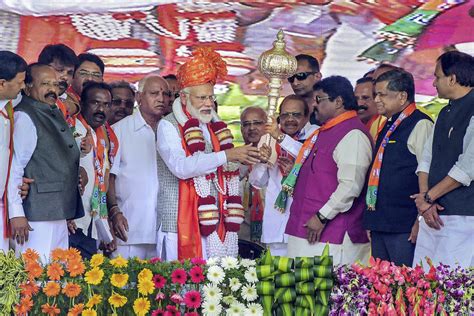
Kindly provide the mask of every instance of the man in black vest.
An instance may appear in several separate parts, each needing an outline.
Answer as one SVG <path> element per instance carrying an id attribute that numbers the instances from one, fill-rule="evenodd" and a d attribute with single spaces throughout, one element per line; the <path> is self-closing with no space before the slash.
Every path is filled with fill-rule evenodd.
<path id="1" fill-rule="evenodd" d="M 61 112 L 56 105 L 59 85 L 55 70 L 49 66 L 41 64 L 28 65 L 25 82 L 25 95 L 20 103 L 15 109 L 14 152 L 9 189 L 10 222 L 15 236 L 17 252 L 22 252 L 29 248 L 36 250 L 40 255 L 42 259 L 48 258 L 51 250 L 58 247 L 68 248 L 68 234 L 66 220 L 83 215 L 83 210 L 78 188 L 79 148 L 75 145 L 74 138 Z M 23 202 L 14 189 L 21 183 L 22 175 L 34 179 L 27 197 Z"/>
<path id="2" fill-rule="evenodd" d="M 449 99 L 449 104 L 441 110 L 431 136 L 428 140 L 424 150 L 423 158 L 417 169 L 419 180 L 419 193 L 414 196 L 419 213 L 423 217 L 420 221 L 420 231 L 413 264 L 417 264 L 426 257 L 430 257 L 435 265 L 440 262 L 451 265 L 459 263 L 462 267 L 474 266 L 474 186 L 472 182 L 474 178 L 474 88 L 474 57 L 454 50 L 443 54 L 438 58 L 435 71 L 435 79 L 433 83 L 437 90 L 439 97 Z"/>
<path id="3" fill-rule="evenodd" d="M 368 183 L 367 203 L 368 207 L 364 214 L 364 222 L 365 228 L 371 231 L 371 237 L 372 256 L 393 262 L 398 265 L 412 266 L 416 237 L 418 231 L 417 208 L 410 196 L 418 192 L 418 179 L 415 172 L 422 155 L 425 142 L 431 132 L 433 124 L 431 119 L 427 115 L 416 109 L 414 98 L 415 92 L 414 80 L 412 74 L 400 69 L 395 69 L 384 73 L 375 80 L 375 100 L 378 113 L 387 117 L 387 121 L 378 135 Z"/>

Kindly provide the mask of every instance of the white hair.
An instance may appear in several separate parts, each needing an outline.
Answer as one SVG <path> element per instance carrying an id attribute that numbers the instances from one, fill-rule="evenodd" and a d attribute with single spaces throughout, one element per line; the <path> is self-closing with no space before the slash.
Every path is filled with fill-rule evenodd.
<path id="1" fill-rule="evenodd" d="M 143 92 L 145 86 L 149 79 L 155 78 L 159 78 L 163 80 L 166 84 L 169 90 L 169 86 L 167 82 L 164 78 L 157 74 L 152 74 L 154 73 L 150 74 L 149 74 L 140 80 L 138 84 L 138 90 L 139 92 Z"/>

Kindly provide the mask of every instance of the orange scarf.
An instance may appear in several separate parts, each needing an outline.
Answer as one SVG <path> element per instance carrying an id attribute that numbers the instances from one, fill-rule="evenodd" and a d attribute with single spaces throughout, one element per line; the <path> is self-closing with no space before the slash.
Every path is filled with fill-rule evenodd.
<path id="1" fill-rule="evenodd" d="M 4 231 L 3 238 L 9 238 L 11 234 L 11 228 L 9 224 L 8 206 L 7 191 L 8 183 L 10 174 L 11 166 L 13 155 L 13 143 L 14 121 L 13 108 L 12 101 L 9 101 L 5 107 L 7 114 L 6 116 L 3 112 L 4 111 L 0 111 L 0 114 L 10 121 L 10 129 L 9 146 L 8 144 L 9 152 L 9 156 L 7 174 L 4 193 L 3 197 L 2 197 L 4 205 L 3 216 Z"/>

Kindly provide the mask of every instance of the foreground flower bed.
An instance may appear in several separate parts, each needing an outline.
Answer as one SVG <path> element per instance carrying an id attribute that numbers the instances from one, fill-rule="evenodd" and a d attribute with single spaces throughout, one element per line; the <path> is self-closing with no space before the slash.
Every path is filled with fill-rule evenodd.
<path id="1" fill-rule="evenodd" d="M 178 262 L 162 262 L 158 259 L 145 260 L 116 258 L 109 259 L 97 254 L 90 260 L 83 260 L 76 249 L 62 250 L 56 248 L 47 264 L 42 263 L 34 251 L 29 250 L 19 259 L 11 252 L 7 254 L 0 253 L 0 315 L 10 315 L 12 311 L 17 315 L 222 315 L 437 315 L 474 315 L 474 269 L 452 268 L 444 265 L 432 266 L 427 274 L 421 267 L 411 268 L 395 266 L 389 262 L 371 259 L 369 266 L 354 265 L 332 268 L 332 261 L 327 251 L 320 257 L 290 259 L 281 257 L 273 257 L 268 253 L 257 262 L 253 260 L 226 258 L 215 260 L 194 259 Z"/>

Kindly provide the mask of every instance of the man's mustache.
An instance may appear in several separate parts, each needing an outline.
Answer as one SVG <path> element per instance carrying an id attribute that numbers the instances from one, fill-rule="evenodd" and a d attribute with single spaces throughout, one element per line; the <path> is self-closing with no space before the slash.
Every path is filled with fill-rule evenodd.
<path id="1" fill-rule="evenodd" d="M 67 81 L 61 81 L 58 83 L 60 87 L 65 88 L 69 87 L 68 86 L 68 85 Z"/>
<path id="2" fill-rule="evenodd" d="M 52 97 L 55 99 L 59 98 L 58 97 L 57 94 L 53 92 L 50 92 L 44 95 L 46 96 L 43 97 L 47 98 Z"/>
<path id="3" fill-rule="evenodd" d="M 363 105 L 361 105 L 357 107 L 359 108 L 357 109 L 362 110 L 368 110 L 368 107 Z"/>

